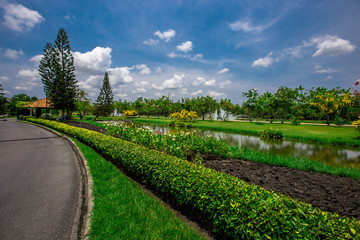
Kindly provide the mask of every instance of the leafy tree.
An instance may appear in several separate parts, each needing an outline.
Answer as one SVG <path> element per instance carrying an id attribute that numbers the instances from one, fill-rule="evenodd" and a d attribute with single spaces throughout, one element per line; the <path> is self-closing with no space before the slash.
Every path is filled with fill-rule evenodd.
<path id="1" fill-rule="evenodd" d="M 247 92 L 243 92 L 243 96 L 247 98 L 248 99 L 247 101 L 243 103 L 243 108 L 244 108 L 246 113 L 249 115 L 250 121 L 251 123 L 252 121 L 252 116 L 254 115 L 256 108 L 257 101 L 258 95 L 258 90 L 256 89 L 252 89 Z"/>
<path id="2" fill-rule="evenodd" d="M 132 105 L 132 108 L 136 110 L 139 116 L 143 115 L 142 114 L 143 109 L 144 105 L 144 99 L 142 97 L 138 97 L 131 105 Z"/>
<path id="3" fill-rule="evenodd" d="M 18 109 L 17 101 L 18 102 L 30 102 L 31 97 L 27 95 L 23 93 L 24 94 L 21 94 L 15 95 L 10 98 L 9 105 L 9 114 L 12 116 L 17 116 L 21 114 L 22 113 L 18 111 L 21 109 Z"/>
<path id="4" fill-rule="evenodd" d="M 267 116 L 266 117 L 267 121 L 271 118 L 273 118 L 273 112 L 271 104 L 273 97 L 273 95 L 269 92 L 265 92 L 265 93 L 259 96 L 257 100 L 256 106 L 256 110 L 261 117 Z"/>
<path id="5" fill-rule="evenodd" d="M 197 113 L 201 116 L 202 116 L 202 120 L 204 120 L 206 114 L 210 114 L 216 110 L 216 105 L 217 101 L 210 96 L 200 96 L 202 97 L 197 97 L 195 100 L 195 109 Z"/>
<path id="6" fill-rule="evenodd" d="M 6 113 L 6 106 L 8 102 L 8 100 L 5 96 L 5 93 L 3 92 L 4 88 L 3 90 L 2 85 L 0 82 L 0 115 L 2 115 Z"/>
<path id="7" fill-rule="evenodd" d="M 222 120 L 225 121 L 226 121 L 226 120 L 230 114 L 234 112 L 234 105 L 232 104 L 230 99 L 221 99 L 220 102 L 220 107 L 224 112 L 223 117 L 222 115 Z"/>
<path id="8" fill-rule="evenodd" d="M 105 73 L 101 88 L 100 93 L 94 105 L 94 116 L 95 114 L 94 122 L 98 116 L 102 116 L 106 117 L 110 115 L 113 111 L 114 110 L 112 89 L 110 85 L 109 76 L 107 72 L 105 72 Z"/>
<path id="9" fill-rule="evenodd" d="M 281 123 L 284 123 L 284 119 L 286 118 L 287 114 L 291 113 L 292 108 L 294 104 L 295 92 L 295 91 L 290 88 L 281 86 L 274 95 L 276 102 L 275 108 L 277 113 L 281 116 Z"/>
<path id="10" fill-rule="evenodd" d="M 77 79 L 76 81 L 75 74 L 74 59 L 71 52 L 70 42 L 69 41 L 68 36 L 64 28 L 60 28 L 54 45 L 47 43 L 44 48 L 44 53 L 39 65 L 39 71 L 44 87 L 44 91 L 47 97 L 49 97 L 52 105 L 57 109 L 62 110 L 62 119 L 65 119 L 65 111 L 68 119 L 70 118 L 72 111 L 76 109 Z"/>
<path id="11" fill-rule="evenodd" d="M 311 91 L 311 105 L 318 107 L 318 109 L 326 115 L 327 125 L 330 125 L 330 119 L 332 115 L 336 115 L 335 116 L 344 111 L 348 108 L 353 105 L 350 91 L 338 88 L 334 88 L 329 90 L 323 87 L 321 88 L 317 88 L 316 91 Z"/>
<path id="12" fill-rule="evenodd" d="M 92 108 L 91 101 L 87 96 L 88 94 L 83 90 L 79 89 L 76 99 L 76 109 L 80 117 L 80 119 L 84 119 L 83 118 L 86 114 L 86 113 L 90 112 Z"/>

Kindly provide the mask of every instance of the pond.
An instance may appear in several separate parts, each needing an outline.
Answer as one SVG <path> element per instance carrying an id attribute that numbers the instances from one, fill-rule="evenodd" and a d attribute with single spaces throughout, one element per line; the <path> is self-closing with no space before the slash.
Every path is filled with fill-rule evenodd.
<path id="1" fill-rule="evenodd" d="M 196 131 L 199 136 L 208 136 L 210 135 L 217 138 L 221 137 L 223 139 L 231 146 L 236 146 L 253 150 L 274 153 L 274 154 L 287 155 L 325 162 L 329 165 L 335 166 L 354 167 L 360 168 L 360 149 L 358 148 L 339 147 L 337 146 L 308 143 L 290 140 L 280 141 L 282 142 L 265 141 L 257 136 L 219 131 L 200 129 L 197 128 L 188 130 L 180 129 L 180 131 Z M 150 127 L 154 131 L 175 133 L 179 129 L 175 128 L 172 128 L 166 125 L 152 124 L 142 124 Z"/>

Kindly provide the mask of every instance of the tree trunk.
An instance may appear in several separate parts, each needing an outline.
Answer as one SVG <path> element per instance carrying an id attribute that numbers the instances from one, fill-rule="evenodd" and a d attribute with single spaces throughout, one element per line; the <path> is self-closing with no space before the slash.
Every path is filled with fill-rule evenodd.
<path id="1" fill-rule="evenodd" d="M 326 114 L 327 120 L 327 124 L 329 127 L 330 123 L 330 119 L 329 114 Z"/>

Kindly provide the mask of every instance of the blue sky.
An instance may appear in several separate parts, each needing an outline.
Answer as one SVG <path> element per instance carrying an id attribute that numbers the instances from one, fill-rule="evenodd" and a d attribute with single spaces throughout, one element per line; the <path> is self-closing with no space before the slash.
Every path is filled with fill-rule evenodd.
<path id="1" fill-rule="evenodd" d="M 273 92 L 280 86 L 309 88 L 322 86 L 326 87 L 357 88 L 353 85 L 360 77 L 360 57 L 359 53 L 360 41 L 360 0 L 335 1 L 330 0 L 306 1 L 210 1 L 118 1 L 114 0 L 102 1 L 95 0 L 83 1 L 54 0 L 10 1 L 0 0 L 0 79 L 7 97 L 24 92 L 31 96 L 44 97 L 41 81 L 37 68 L 46 42 L 54 42 L 59 28 L 64 27 L 68 33 L 75 61 L 77 79 L 80 87 L 89 93 L 89 97 L 96 100 L 105 71 L 109 71 L 110 79 L 116 100 L 120 99 L 133 101 L 138 97 L 157 98 L 162 95 L 171 94 L 175 100 L 186 97 L 209 95 L 218 98 L 230 98 L 235 104 L 243 101 L 242 92 L 255 88 L 261 93 L 268 91 Z"/>

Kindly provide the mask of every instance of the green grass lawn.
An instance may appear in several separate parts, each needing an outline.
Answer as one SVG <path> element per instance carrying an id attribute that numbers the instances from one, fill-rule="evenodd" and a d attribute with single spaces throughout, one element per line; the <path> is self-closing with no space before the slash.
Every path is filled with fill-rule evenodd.
<path id="1" fill-rule="evenodd" d="M 211 129 L 214 130 L 225 131 L 237 133 L 242 133 L 259 135 L 259 132 L 269 128 L 278 129 L 282 132 L 287 139 L 294 139 L 302 141 L 308 141 L 326 144 L 343 145 L 360 147 L 360 133 L 355 128 L 349 127 L 318 126 L 312 125 L 297 125 L 273 123 L 258 123 L 227 121 L 221 121 L 199 120 L 192 124 L 194 127 Z M 160 123 L 167 123 L 172 120 L 161 118 L 160 119 L 154 118 L 137 118 L 133 121 L 139 122 Z"/>
<path id="2" fill-rule="evenodd" d="M 90 239 L 206 239 L 178 218 L 171 210 L 166 207 L 157 199 L 147 194 L 136 184 L 122 173 L 111 163 L 104 159 L 91 148 L 73 139 L 84 155 L 87 160 L 93 180 L 94 207 L 91 222 L 91 232 Z"/>

